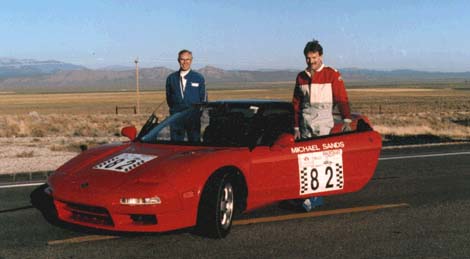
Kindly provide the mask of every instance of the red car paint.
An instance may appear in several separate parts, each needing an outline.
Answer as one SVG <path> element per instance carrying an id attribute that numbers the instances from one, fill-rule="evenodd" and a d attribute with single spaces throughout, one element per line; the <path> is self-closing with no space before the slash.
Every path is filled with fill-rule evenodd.
<path id="1" fill-rule="evenodd" d="M 341 133 L 341 124 L 337 123 L 332 132 L 338 134 L 294 142 L 291 134 L 282 133 L 273 144 L 236 147 L 173 144 L 169 143 L 143 143 L 138 140 L 120 144 L 101 146 L 82 153 L 59 168 L 48 178 L 48 184 L 52 191 L 52 196 L 59 219 L 70 223 L 94 228 L 121 231 L 150 232 L 160 232 L 189 227 L 196 225 L 200 198 L 208 178 L 218 170 L 226 167 L 235 168 L 242 176 L 246 183 L 247 192 L 245 212 L 283 200 L 303 198 L 314 196 L 325 196 L 355 192 L 364 187 L 372 177 L 376 167 L 381 148 L 381 136 L 372 129 Z M 327 188 L 332 178 L 334 163 L 335 159 L 342 158 L 342 165 L 336 164 L 336 172 L 341 171 L 340 177 L 335 180 L 341 184 L 341 188 L 306 194 L 301 194 L 300 160 L 301 154 L 314 154 L 334 154 L 329 158 L 315 160 L 324 164 L 317 168 L 325 167 L 327 176 L 325 184 L 318 182 L 314 173 L 318 174 L 315 167 L 309 168 L 307 187 L 312 189 L 320 184 Z M 122 154 L 138 154 L 153 158 L 126 173 L 95 168 L 99 165 Z M 119 202 L 121 198 L 139 198 L 159 196 L 162 204 L 142 205 L 124 205 Z M 133 220 L 132 215 L 154 215 L 157 222 L 151 223 Z M 352 125 L 355 130 L 359 121 L 368 122 L 368 118 L 355 114 Z M 270 102 L 253 103 L 259 106 Z"/>

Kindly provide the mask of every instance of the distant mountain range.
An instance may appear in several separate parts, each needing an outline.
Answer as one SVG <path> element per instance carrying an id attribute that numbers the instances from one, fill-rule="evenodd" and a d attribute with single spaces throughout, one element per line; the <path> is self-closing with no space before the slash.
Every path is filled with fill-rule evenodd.
<path id="1" fill-rule="evenodd" d="M 36 92 L 103 91 L 130 90 L 135 89 L 135 72 L 134 67 L 114 66 L 93 70 L 85 67 L 53 60 L 41 61 L 30 59 L 22 59 L 0 58 L 0 91 L 29 92 Z M 361 83 L 368 84 L 387 84 L 401 82 L 411 82 L 455 80 L 460 81 L 470 80 L 470 72 L 453 73 L 439 72 L 427 72 L 411 70 L 401 70 L 385 71 L 351 68 L 339 69 L 345 81 L 349 84 Z M 265 87 L 268 82 L 285 82 L 292 85 L 298 71 L 289 70 L 260 70 L 256 71 L 246 70 L 226 70 L 210 66 L 206 66 L 197 70 L 205 76 L 207 84 L 212 88 L 225 87 L 253 87 L 258 82 L 262 82 Z M 166 77 L 175 70 L 164 67 L 155 67 L 151 68 L 141 68 L 139 72 L 141 90 L 153 90 L 164 89 Z"/>
<path id="2" fill-rule="evenodd" d="M 85 67 L 53 60 L 41 61 L 30 59 L 20 59 L 4 58 L 0 58 L 0 79 L 6 78 L 17 77 L 24 77 L 53 74 L 60 71 L 81 70 L 86 69 Z"/>

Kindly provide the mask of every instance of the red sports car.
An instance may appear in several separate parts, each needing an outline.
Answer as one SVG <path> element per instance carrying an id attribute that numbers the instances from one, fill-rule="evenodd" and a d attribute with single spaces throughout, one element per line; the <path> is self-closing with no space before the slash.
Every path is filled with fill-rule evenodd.
<path id="1" fill-rule="evenodd" d="M 32 193 L 32 202 L 47 215 L 53 215 L 61 221 L 94 228 L 117 231 L 160 232 L 196 226 L 198 232 L 210 237 L 223 238 L 229 233 L 235 213 L 248 211 L 280 201 L 318 196 L 326 196 L 358 191 L 366 185 L 375 171 L 382 144 L 380 135 L 372 129 L 366 116 L 354 115 L 352 125 L 353 131 L 341 132 L 341 122 L 337 121 L 331 135 L 295 141 L 293 135 L 293 111 L 291 103 L 271 100 L 234 100 L 209 102 L 172 115 L 159 124 L 155 115 L 151 116 L 138 135 L 135 126 L 123 128 L 122 134 L 130 138 L 129 142 L 105 145 L 85 151 L 58 168 L 48 179 L 47 184 Z M 39 204 L 37 196 L 38 192 L 48 199 L 49 205 Z"/>

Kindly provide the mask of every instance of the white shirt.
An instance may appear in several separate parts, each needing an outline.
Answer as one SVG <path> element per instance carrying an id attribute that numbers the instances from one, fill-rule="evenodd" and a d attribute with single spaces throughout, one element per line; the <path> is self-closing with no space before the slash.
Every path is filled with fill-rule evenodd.
<path id="1" fill-rule="evenodd" d="M 182 96 L 184 96 L 184 93 L 187 80 L 186 81 L 185 76 L 189 73 L 190 69 L 186 71 L 180 71 L 180 82 L 181 86 L 180 87 L 182 92 Z"/>

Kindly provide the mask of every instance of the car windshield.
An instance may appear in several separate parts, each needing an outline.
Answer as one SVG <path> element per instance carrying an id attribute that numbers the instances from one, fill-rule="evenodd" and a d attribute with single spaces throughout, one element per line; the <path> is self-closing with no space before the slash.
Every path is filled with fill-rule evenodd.
<path id="1" fill-rule="evenodd" d="M 291 132 L 292 128 L 292 112 L 291 105 L 285 105 L 278 107 L 274 105 L 262 104 L 255 105 L 241 102 L 239 103 L 212 103 L 201 105 L 196 105 L 189 109 L 173 114 L 158 125 L 155 119 L 151 117 L 139 135 L 138 140 L 144 143 L 175 144 L 193 145 L 216 146 L 241 147 L 255 145 L 270 145 L 282 132 Z"/>

